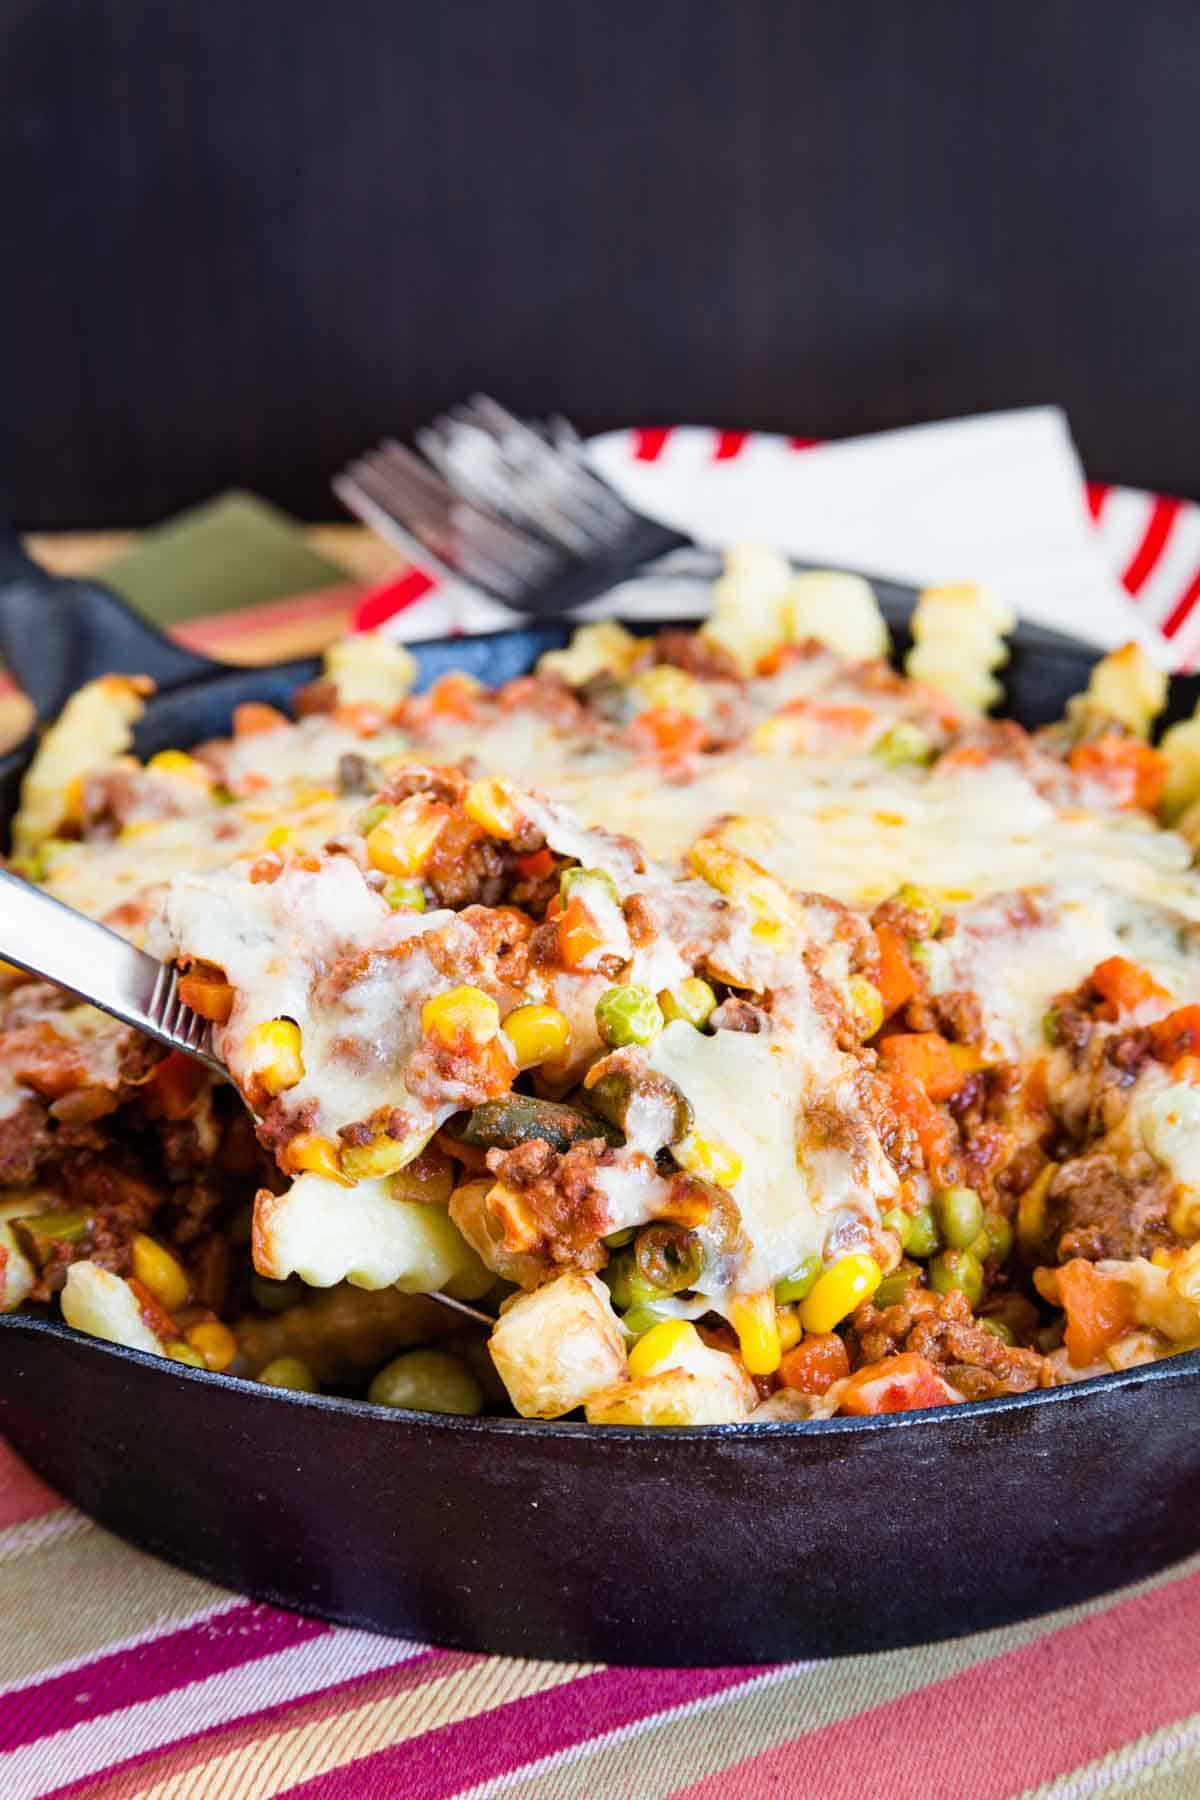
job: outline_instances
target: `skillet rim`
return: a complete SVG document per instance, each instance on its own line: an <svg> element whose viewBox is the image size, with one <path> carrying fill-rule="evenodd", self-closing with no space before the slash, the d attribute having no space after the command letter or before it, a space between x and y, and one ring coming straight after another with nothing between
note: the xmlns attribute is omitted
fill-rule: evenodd
<svg viewBox="0 0 1200 1800"><path fill-rule="evenodd" d="M1158 1380L1186 1381L1200 1376L1200 1347L1145 1364L1044 1389L893 1414L806 1420L772 1419L697 1426L643 1427L515 1418L485 1414L466 1417L379 1406L356 1398L265 1387L251 1378L169 1364L166 1359L75 1331L61 1320L18 1311L0 1314L0 1328L77 1344L84 1353L100 1351L139 1365L152 1365L160 1375L198 1380L239 1393L253 1392L260 1400L404 1421L453 1432L558 1441L599 1436L603 1441L644 1444L667 1432L673 1442L725 1443L793 1435L853 1436L885 1429L909 1429L959 1418L964 1404L970 1417L994 1418L1044 1405L1067 1403L1073 1395L1116 1390ZM300 682L320 667L320 657L306 657L273 664L212 664L211 668L181 680L162 683L146 704L146 722L176 699L262 680ZM1022 620L1008 639L1013 650L1027 657L1076 663L1082 678L1104 653L1098 648ZM579 620L531 620L485 633L443 636L414 641L409 647L420 663L422 650L441 655L471 643L484 655L487 646L520 638L569 635ZM908 584L872 574L865 577L875 591L893 635L907 638L907 622L919 590ZM36 719L25 739L0 756L0 783L23 772L38 742L42 721ZM619 620L637 635L647 635L665 624L682 628L698 624L697 618ZM1169 702L1163 721L1175 714Z"/></svg>

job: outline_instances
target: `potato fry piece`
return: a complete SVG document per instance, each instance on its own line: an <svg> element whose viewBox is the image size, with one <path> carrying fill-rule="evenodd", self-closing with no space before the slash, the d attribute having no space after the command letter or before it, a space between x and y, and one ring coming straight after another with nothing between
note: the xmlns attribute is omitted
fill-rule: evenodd
<svg viewBox="0 0 1200 1800"><path fill-rule="evenodd" d="M572 1270L511 1301L502 1313L490 1340L491 1355L516 1410L524 1417L558 1418L588 1401L591 1396L617 1382L626 1369L625 1339L605 1287L594 1275Z"/></svg>

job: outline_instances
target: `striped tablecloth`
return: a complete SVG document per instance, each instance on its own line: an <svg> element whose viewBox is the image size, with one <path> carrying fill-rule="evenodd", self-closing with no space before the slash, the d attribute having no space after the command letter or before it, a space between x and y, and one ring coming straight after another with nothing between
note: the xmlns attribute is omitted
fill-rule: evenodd
<svg viewBox="0 0 1200 1800"><path fill-rule="evenodd" d="M334 1628L235 1597L128 1548L61 1501L0 1449L0 1794L7 1800L62 1794L104 1800L246 1800L286 1794L317 1800L433 1800L514 1793L528 1800L650 1800L687 1794L690 1800L874 1800L1004 1800L1025 1793L1063 1800L1135 1792L1151 1800L1200 1794L1200 1558L1092 1606L949 1643L838 1661L712 1670L630 1670L486 1658Z"/></svg>
<svg viewBox="0 0 1200 1800"><path fill-rule="evenodd" d="M230 1595L121 1544L51 1492L0 1444L0 1800L39 1800L53 1793L97 1800L256 1800L286 1794L322 1800L431 1800L516 1793L534 1800L652 1800L681 1795L707 1800L874 1800L1004 1800L1027 1794L1062 1800L1135 1792L1151 1800L1200 1794L1200 1558L1084 1608L950 1643L832 1662L721 1670L624 1670L477 1657L328 1626ZM1191 625L1200 586L1200 516L1194 508L1126 490L1092 489L1090 505L1115 567L1167 636ZM329 632L345 620L347 600L341 593L190 634L214 654L234 654L231 632L264 657L296 653L295 630L310 631L327 605ZM402 578L378 592L369 609L384 617L428 591L427 582Z"/></svg>

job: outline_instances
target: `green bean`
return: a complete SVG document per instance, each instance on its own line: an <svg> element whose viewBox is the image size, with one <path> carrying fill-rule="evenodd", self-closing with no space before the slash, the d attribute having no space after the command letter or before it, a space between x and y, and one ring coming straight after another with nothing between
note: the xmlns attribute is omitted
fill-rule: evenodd
<svg viewBox="0 0 1200 1800"><path fill-rule="evenodd" d="M979 1259L968 1249L949 1249L932 1258L928 1272L930 1285L938 1292L944 1294L957 1290L964 1294L973 1309L978 1303L983 1293L983 1271Z"/></svg>
<svg viewBox="0 0 1200 1800"><path fill-rule="evenodd" d="M934 1215L945 1243L952 1249L965 1250L972 1246L983 1226L983 1210L978 1194L970 1187L959 1185L940 1190L934 1197L933 1206Z"/></svg>
<svg viewBox="0 0 1200 1800"><path fill-rule="evenodd" d="M446 1414L473 1416L483 1409L484 1393L474 1374L460 1359L445 1351L430 1349L416 1349L398 1356L375 1375L368 1390L368 1400L377 1405Z"/></svg>
<svg viewBox="0 0 1200 1800"><path fill-rule="evenodd" d="M775 1284L774 1295L778 1304L787 1304L801 1300L807 1296L822 1272L823 1264L820 1256L814 1253L808 1256L787 1276Z"/></svg>
<svg viewBox="0 0 1200 1800"><path fill-rule="evenodd" d="M895 1269L885 1276L871 1298L875 1307L881 1310L887 1307L903 1303L912 1289L920 1284L922 1272L918 1265L912 1262L904 1261Z"/></svg>
<svg viewBox="0 0 1200 1800"><path fill-rule="evenodd" d="M661 1032L665 1023L663 1013L654 994L644 986L631 984L611 987L599 997L595 1009L597 1028L603 1041L613 1048L651 1043Z"/></svg>
<svg viewBox="0 0 1200 1800"><path fill-rule="evenodd" d="M672 1294L693 1287L703 1271L705 1260L703 1245L696 1233L678 1224L658 1223L647 1226L637 1234L634 1251L637 1270L648 1288L664 1294Z"/></svg>
<svg viewBox="0 0 1200 1800"><path fill-rule="evenodd" d="M566 1151L572 1144L600 1137L610 1144L620 1143L620 1134L603 1118L574 1105L546 1100L513 1092L500 1099L485 1102L473 1108L457 1132L462 1142L477 1148L511 1148L534 1139L541 1139L560 1151Z"/></svg>
<svg viewBox="0 0 1200 1800"><path fill-rule="evenodd" d="M691 1129L695 1119L691 1105L676 1084L667 1077L649 1069L636 1070L618 1069L605 1072L585 1093L585 1103L597 1112L624 1136L628 1131L629 1114L636 1108L640 1130L666 1145L678 1143Z"/></svg>
<svg viewBox="0 0 1200 1800"><path fill-rule="evenodd" d="M1012 1330L999 1318L984 1318L979 1320L980 1327L1007 1345L1012 1345L1016 1342Z"/></svg>
<svg viewBox="0 0 1200 1800"><path fill-rule="evenodd" d="M1002 1262L1007 1261L1012 1252L1014 1237L1012 1226L1006 1217L999 1213L989 1213L985 1218L985 1228L990 1242L991 1254Z"/></svg>
<svg viewBox="0 0 1200 1800"><path fill-rule="evenodd" d="M259 1371L257 1379L262 1384L296 1391L315 1392L317 1384L311 1370L303 1360L294 1356L281 1356L274 1359Z"/></svg>
<svg viewBox="0 0 1200 1800"><path fill-rule="evenodd" d="M423 888L419 882L396 878L387 882L383 890L383 898L392 910L404 909L422 912L426 911L426 902Z"/></svg>
<svg viewBox="0 0 1200 1800"><path fill-rule="evenodd" d="M84 1207L22 1216L13 1220L12 1224L20 1236L27 1240L33 1258L40 1266L48 1259L56 1242L77 1243L85 1237L92 1223L92 1216Z"/></svg>

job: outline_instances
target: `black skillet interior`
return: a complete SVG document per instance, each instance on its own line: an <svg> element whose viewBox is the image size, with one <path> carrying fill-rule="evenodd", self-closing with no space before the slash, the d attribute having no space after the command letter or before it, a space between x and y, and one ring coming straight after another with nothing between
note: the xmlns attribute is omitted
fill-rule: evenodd
<svg viewBox="0 0 1200 1800"><path fill-rule="evenodd" d="M506 1654L633 1663L744 1663L865 1651L976 1630L1074 1602L1149 1573L1200 1545L1193 1498L1200 1478L1200 1353L1045 1393L888 1418L658 1432L398 1413L193 1371L76 1335L53 1321L12 1314L0 1320L0 1428L44 1477L115 1532L222 1585L355 1626ZM55 582L0 551L0 651L48 717L80 682L112 670L151 673L161 683L138 734L143 753L226 731L234 704L251 698L281 704L316 665L231 670L176 650L93 584ZM1010 713L1029 725L1054 717L1085 681L1094 655L1069 640L1022 628L1007 673ZM423 684L454 666L494 683L525 671L542 650L567 640L568 626L541 626L415 646ZM876 588L902 648L913 591L880 581ZM4 817L9 816L30 745L0 761Z"/></svg>

